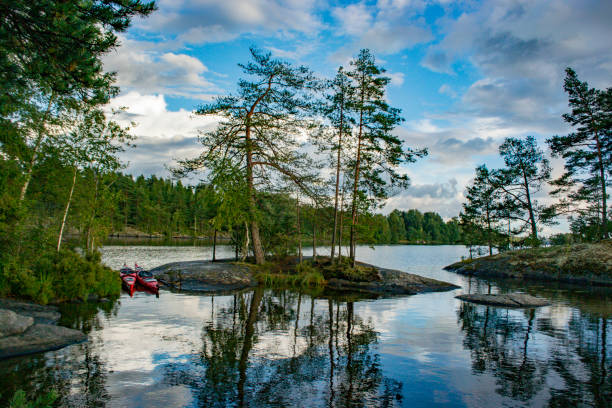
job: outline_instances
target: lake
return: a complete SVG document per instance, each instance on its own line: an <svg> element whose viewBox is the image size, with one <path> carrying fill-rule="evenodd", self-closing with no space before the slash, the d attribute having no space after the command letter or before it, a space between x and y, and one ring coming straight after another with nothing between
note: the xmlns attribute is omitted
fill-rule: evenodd
<svg viewBox="0 0 612 408"><path fill-rule="evenodd" d="M610 407L612 403L612 289L560 285L547 282L526 284L513 281L486 281L445 272L442 268L468 254L464 246L366 246L357 248L358 260L458 284L461 290L382 299L363 299L353 296L336 296L321 291L251 290L216 296L161 291L159 298L139 291L132 298L124 293L116 303L68 305L62 306L62 324L87 331L90 341L55 351L0 361L0 404L18 388L28 391L57 389L61 406L157 407L292 406L304 407L385 406L425 407L435 405L456 407L539 406L569 407L580 406ZM211 247L109 246L102 249L104 262L113 268L135 261L150 268L169 262L211 258ZM551 306L535 309L509 310L465 303L454 298L461 293L499 293L521 291L550 299ZM232 257L231 248L220 246L216 257Z"/></svg>

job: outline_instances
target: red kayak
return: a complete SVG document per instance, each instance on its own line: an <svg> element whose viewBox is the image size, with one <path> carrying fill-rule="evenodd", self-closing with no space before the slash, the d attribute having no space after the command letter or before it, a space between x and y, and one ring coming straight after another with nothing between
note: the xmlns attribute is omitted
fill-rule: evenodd
<svg viewBox="0 0 612 408"><path fill-rule="evenodd" d="M157 280L153 277L152 273L136 265L136 275L135 275L137 283L144 288L154 293L159 293L159 284Z"/></svg>
<svg viewBox="0 0 612 408"><path fill-rule="evenodd" d="M136 284L136 272L132 269L124 265L120 270L120 276L122 280L122 285L128 292L132 297L134 292Z"/></svg>

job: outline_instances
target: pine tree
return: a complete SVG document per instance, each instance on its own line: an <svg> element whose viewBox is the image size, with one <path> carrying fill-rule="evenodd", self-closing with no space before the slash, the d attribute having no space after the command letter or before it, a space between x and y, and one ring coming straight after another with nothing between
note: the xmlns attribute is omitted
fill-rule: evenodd
<svg viewBox="0 0 612 408"><path fill-rule="evenodd" d="M351 207L350 254L354 264L358 213L358 207L369 207L368 198L375 201L387 198L391 187L407 187L409 180L407 175L397 173L397 166L404 162L413 162L419 157L426 155L426 150L405 149L402 141L391 132L402 120L399 109L391 107L385 100L385 89L391 79L383 75L385 70L377 66L373 55L367 49L363 49L351 63L352 69L346 74L353 80L354 96L351 104L356 116L357 145L352 173L353 179L353 191Z"/></svg>
<svg viewBox="0 0 612 408"><path fill-rule="evenodd" d="M564 194L567 198L561 200L557 207L563 212L579 214L576 225L582 224L589 225L589 218L599 219L597 237L603 239L610 237L610 228L608 218L608 189L612 172L612 88L603 91L588 87L587 82L580 81L574 69L567 68L564 89L568 95L571 112L563 115L564 120L576 130L566 136L555 136L546 140L554 155L565 159L565 173L552 183L556 188L552 195Z"/></svg>
<svg viewBox="0 0 612 408"><path fill-rule="evenodd" d="M513 220L521 222L530 229L530 239L533 245L538 245L538 227L539 223L548 224L552 223L553 214L550 209L542 206L534 199L534 195L541 189L543 184L549 180L551 170L548 162L533 136L529 136L525 139L511 138L506 138L500 147L499 151L507 167L496 171L496 183L504 194L508 195L509 201L516 210L512 216Z"/></svg>
<svg viewBox="0 0 612 408"><path fill-rule="evenodd" d="M318 84L308 68L301 66L296 68L284 61L272 58L270 53L263 53L251 47L252 62L238 65L251 80L241 79L238 84L238 94L220 97L212 104L201 106L196 113L203 115L221 115L223 119L215 130L201 135L200 141L205 149L199 157L182 161L174 173L180 176L192 171L215 165L240 171L246 181L246 193L253 252L257 264L264 263L264 254L257 217L257 187L273 184L280 177L286 177L302 189L308 192L308 181L313 178L312 164L307 155L299 151L300 144L294 135L306 127L304 116L313 109L308 97L309 90L317 89ZM218 175L223 171L212 170Z"/></svg>
<svg viewBox="0 0 612 408"><path fill-rule="evenodd" d="M494 237L497 230L497 223L499 219L499 213L498 213L500 194L500 189L486 165L482 165L476 168L476 175L472 184L467 189L466 198L467 202L463 204L463 218L471 223L476 224L486 232L486 240L489 250L489 255L493 254L492 249L494 245Z"/></svg>

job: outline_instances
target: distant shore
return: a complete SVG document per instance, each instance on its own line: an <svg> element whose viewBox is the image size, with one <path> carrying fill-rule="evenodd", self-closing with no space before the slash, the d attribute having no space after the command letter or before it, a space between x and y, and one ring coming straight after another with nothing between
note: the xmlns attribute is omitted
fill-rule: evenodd
<svg viewBox="0 0 612 408"><path fill-rule="evenodd" d="M446 266L445 270L465 275L476 276L481 278L494 277L511 278L525 280L544 280L607 286L612 286L612 239L597 243L565 245L509 251L490 256L465 260Z"/></svg>

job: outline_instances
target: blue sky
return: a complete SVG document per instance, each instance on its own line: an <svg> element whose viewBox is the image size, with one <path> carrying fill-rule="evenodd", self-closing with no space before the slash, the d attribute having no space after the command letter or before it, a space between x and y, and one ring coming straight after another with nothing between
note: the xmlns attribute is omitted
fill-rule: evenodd
<svg viewBox="0 0 612 408"><path fill-rule="evenodd" d="M197 132L215 126L211 118L194 118L191 113L196 106L233 90L241 72L237 64L248 60L250 46L255 45L295 64L305 64L322 77L333 75L339 65L345 65L362 48L369 48L392 79L387 94L391 104L401 109L406 121L395 132L411 147L429 147L430 157L405 169L412 179L412 187L389 200L385 210L415 208L438 211L445 217L458 215L465 190L477 165L485 163L492 167L500 165L496 152L504 137L535 135L545 150L545 137L569 131L560 117L567 109L567 99L562 89L565 66L572 66L582 79L599 88L612 87L612 1L529 0L466 1L426 0L336 1L298 0L159 0L157 11L146 19L137 19L128 31L120 36L122 46L105 57L105 68L116 72L121 92L111 106L128 106L128 112L120 119L137 121L138 147L125 155L130 173L167 175L165 168L173 159L192 156L198 152ZM553 160L556 175L562 170L562 162Z"/></svg>

